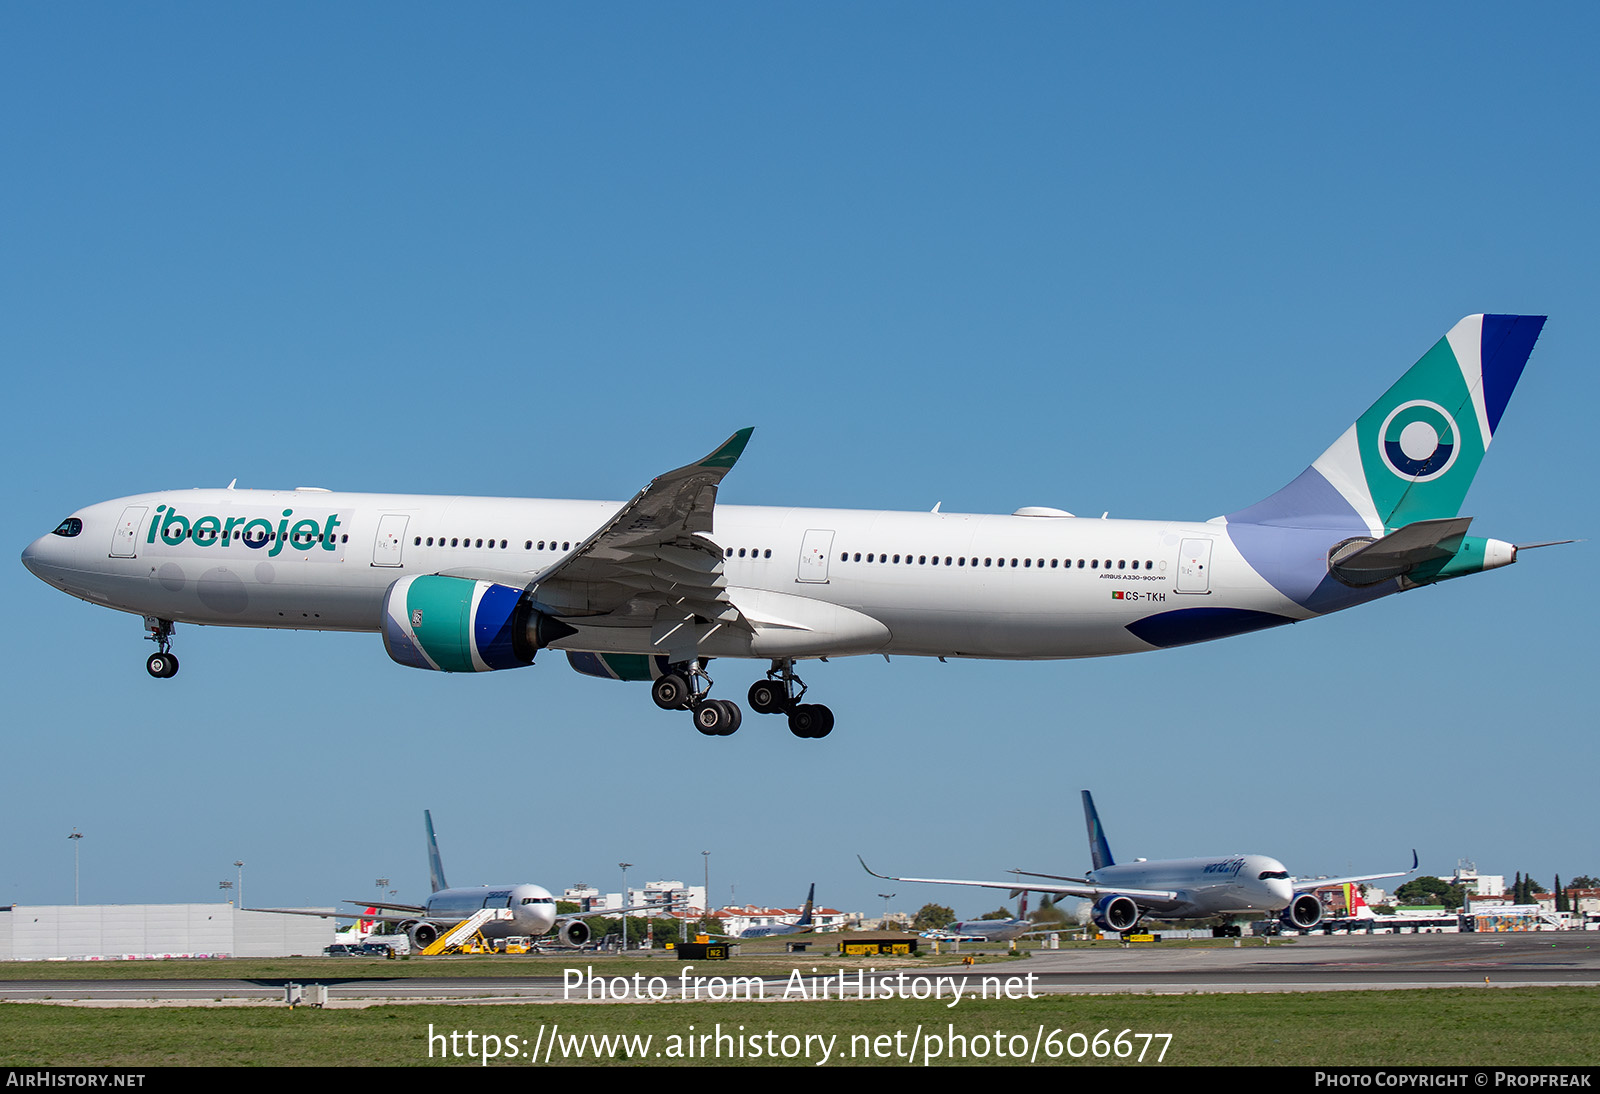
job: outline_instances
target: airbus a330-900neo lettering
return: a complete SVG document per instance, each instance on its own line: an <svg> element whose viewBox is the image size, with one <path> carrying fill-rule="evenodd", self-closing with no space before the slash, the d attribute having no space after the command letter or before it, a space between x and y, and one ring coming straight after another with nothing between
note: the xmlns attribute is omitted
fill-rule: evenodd
<svg viewBox="0 0 1600 1094"><path fill-rule="evenodd" d="M900 877L878 874L860 860L871 875L891 881L1004 889L1077 897L1092 901L1091 919L1101 930L1132 932L1142 919L1189 920L1277 915L1284 926L1305 931L1317 925L1322 918L1322 904L1311 890L1404 876L1416 870L1418 862L1415 850L1411 870L1327 879L1301 879L1290 875L1280 861L1263 855L1239 854L1172 860L1139 860L1118 864L1113 858L1089 790L1083 790L1082 798L1093 870L1080 878L1016 871L1017 879L1009 882Z"/></svg>
<svg viewBox="0 0 1600 1094"><path fill-rule="evenodd" d="M84 600L142 616L158 651L147 660L150 675L169 678L178 668L170 647L175 623L381 632L388 654L402 665L435 671L479 672L528 666L543 647L562 651L582 674L650 682L657 706L690 711L701 733L723 736L739 728L740 707L710 696L712 658L761 659L771 665L747 693L753 711L784 715L798 737L825 737L835 721L828 707L804 701L797 660L879 653L947 658L1056 659L1133 653L1215 639L1312 618L1402 591L1510 564L1519 549L1509 542L1466 535L1471 519L1457 514L1545 320L1541 317L1480 315L1464 318L1293 482L1257 504L1205 522L1091 519L1033 506L1008 515L836 510L716 505L717 489L751 436L742 429L703 460L660 476L625 505L616 502L215 489L156 492L81 508L25 550L23 563L41 579Z"/></svg>

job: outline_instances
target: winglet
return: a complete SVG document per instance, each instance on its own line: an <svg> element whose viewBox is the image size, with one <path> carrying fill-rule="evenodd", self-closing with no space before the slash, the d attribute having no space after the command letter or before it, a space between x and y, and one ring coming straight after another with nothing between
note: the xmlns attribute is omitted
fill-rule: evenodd
<svg viewBox="0 0 1600 1094"><path fill-rule="evenodd" d="M745 427L732 435L717 449L696 465L703 468L719 468L730 469L741 455L753 432L753 427Z"/></svg>
<svg viewBox="0 0 1600 1094"><path fill-rule="evenodd" d="M858 860L861 864L866 872L875 877L886 880L897 880L886 875L879 874L871 870L869 866L865 863L864 858L858 854Z"/></svg>

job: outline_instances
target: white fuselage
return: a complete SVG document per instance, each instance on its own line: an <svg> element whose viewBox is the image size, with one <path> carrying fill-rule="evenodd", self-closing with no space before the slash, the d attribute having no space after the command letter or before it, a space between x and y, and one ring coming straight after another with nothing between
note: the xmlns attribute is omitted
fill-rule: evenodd
<svg viewBox="0 0 1600 1094"><path fill-rule="evenodd" d="M1086 876L1090 881L1109 890L1171 890L1178 893L1178 899L1168 902L1136 898L1142 910L1158 918L1192 919L1223 915L1274 913L1288 906L1294 896L1293 884L1284 866L1273 858L1257 855L1236 855L1220 857L1122 863L1092 871Z"/></svg>
<svg viewBox="0 0 1600 1094"><path fill-rule="evenodd" d="M952 923L944 929L948 935L962 937L973 937L991 941L1008 942L1038 928L1036 924L1024 919L1010 919L963 921Z"/></svg>
<svg viewBox="0 0 1600 1094"><path fill-rule="evenodd" d="M499 909L510 908L512 919L490 920L482 926L481 933L488 938L519 937L538 937L549 931L557 920L556 902L549 891L538 885L522 884L502 886L482 886L444 889L431 893L419 918L440 926L457 924L485 908Z"/></svg>
<svg viewBox="0 0 1600 1094"><path fill-rule="evenodd" d="M721 547L728 598L756 627L720 629L699 648L705 656L802 657L871 653L1018 659L1070 658L1135 652L1154 648L1125 628L1143 617L1191 607L1246 609L1288 621L1312 615L1256 574L1234 547L1224 524L717 505L712 539ZM402 576L436 573L489 574L506 584L527 585L562 560L620 509L616 502L277 491L194 489L122 498L77 511L78 534L42 536L22 556L35 575L84 600L140 615L192 624L358 631L380 631L384 593ZM649 622L603 615L586 622L583 604L566 602L552 610L579 631L554 643L559 650L653 654Z"/></svg>

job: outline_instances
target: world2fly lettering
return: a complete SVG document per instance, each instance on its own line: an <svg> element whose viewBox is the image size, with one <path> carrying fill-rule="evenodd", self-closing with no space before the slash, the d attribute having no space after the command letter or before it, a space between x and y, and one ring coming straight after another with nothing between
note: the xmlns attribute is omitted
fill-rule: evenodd
<svg viewBox="0 0 1600 1094"><path fill-rule="evenodd" d="M747 445L752 430L740 430L704 459L658 477L628 502L198 489L127 497L82 508L24 550L23 563L42 580L86 601L141 615L158 650L146 663L151 676L172 677L174 623L380 632L395 662L428 671L479 672L528 666L543 648L560 650L579 673L650 682L657 706L688 711L704 735L730 735L742 722L738 704L710 697L712 658L760 659L770 665L747 693L751 710L784 715L797 737L826 737L835 722L829 707L805 702L798 660L867 654L1041 660L1125 654L1200 642L1295 622L1516 561L1518 545L1467 535L1471 519L1457 514L1543 325L1544 317L1479 315L1464 318L1293 482L1257 504L1205 522L1082 519L1057 509L1028 507L1007 516L716 505L718 486Z"/></svg>

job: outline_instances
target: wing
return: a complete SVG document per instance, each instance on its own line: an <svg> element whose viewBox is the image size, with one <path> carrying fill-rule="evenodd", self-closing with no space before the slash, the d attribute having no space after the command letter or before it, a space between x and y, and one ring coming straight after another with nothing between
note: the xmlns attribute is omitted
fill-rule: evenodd
<svg viewBox="0 0 1600 1094"><path fill-rule="evenodd" d="M866 872L882 879L902 882L968 886L1066 895L1093 900L1105 895L1124 895L1136 900L1173 901L1179 899L1177 891L1134 889L1121 887L1101 886L1092 883L1074 884L1040 884L1016 880L1000 882L969 880L902 877L878 874L867 867L863 859L858 856Z"/></svg>
<svg viewBox="0 0 1600 1094"><path fill-rule="evenodd" d="M265 908L241 909L243 911L254 911L328 918L358 920L369 920L398 923L415 921L420 917L418 913L406 914L324 911L300 909Z"/></svg>
<svg viewBox="0 0 1600 1094"><path fill-rule="evenodd" d="M1071 876L1051 875L1014 869L1008 872L1021 876L1042 878L1059 881L1070 882L1085 885L1092 884L1085 878Z"/></svg>
<svg viewBox="0 0 1600 1094"><path fill-rule="evenodd" d="M753 627L726 597L722 550L705 535L712 531L717 486L741 455L754 429L748 427L737 432L704 459L656 477L601 528L565 557L535 574L498 574L472 568L444 571L445 576L470 577L528 586L541 610L558 618L605 616L619 623L654 627L657 645L668 654L694 651L696 643L709 635L704 625Z"/></svg>
<svg viewBox="0 0 1600 1094"><path fill-rule="evenodd" d="M1330 878L1293 878L1292 882L1296 892L1339 885L1406 876L1416 871L1418 867L1417 852L1413 848L1413 865L1407 870L1376 874Z"/></svg>
<svg viewBox="0 0 1600 1094"><path fill-rule="evenodd" d="M575 919L586 919L599 917L610 918L632 913L647 912L662 914L670 914L673 910L683 906L688 901L680 901L671 903L652 903L641 905L635 905L620 909L610 908L559 914L554 922L558 924Z"/></svg>

